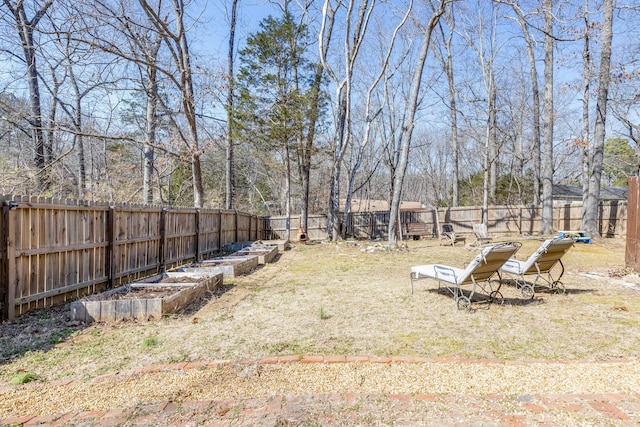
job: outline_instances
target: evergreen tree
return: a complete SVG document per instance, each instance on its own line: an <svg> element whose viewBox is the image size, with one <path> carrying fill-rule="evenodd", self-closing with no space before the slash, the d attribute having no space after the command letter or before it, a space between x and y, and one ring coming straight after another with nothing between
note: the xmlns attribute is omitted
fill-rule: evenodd
<svg viewBox="0 0 640 427"><path fill-rule="evenodd" d="M610 138L605 142L604 149L603 174L603 184L607 185L622 186L627 186L627 177L634 174L638 168L637 160L634 150L629 144L627 139L623 138Z"/></svg>
<svg viewBox="0 0 640 427"><path fill-rule="evenodd" d="M238 141L243 141L251 146L255 155L266 156L265 163L278 164L284 169L284 185L281 203L287 216L291 213L290 200L291 196L292 158L299 159L298 167L302 176L306 162L311 159L301 153L309 148L306 137L315 129L317 117L314 101L318 94L315 76L315 66L304 57L309 43L306 26L295 23L292 15L286 12L282 17L276 18L270 16L261 21L259 31L249 37L246 46L240 53L240 69L237 81L237 97L234 113L234 128L238 134Z"/></svg>

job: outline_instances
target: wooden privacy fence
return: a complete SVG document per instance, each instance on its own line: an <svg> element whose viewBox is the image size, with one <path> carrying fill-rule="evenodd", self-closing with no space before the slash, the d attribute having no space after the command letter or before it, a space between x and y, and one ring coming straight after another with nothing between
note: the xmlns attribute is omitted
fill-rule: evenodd
<svg viewBox="0 0 640 427"><path fill-rule="evenodd" d="M467 207L423 209L401 211L400 225L415 222L422 222L426 228L434 231L434 236L439 224L452 223L457 233L473 233L473 224L482 222L482 207ZM542 206L490 206L488 212L488 232L496 234L536 234L540 231ZM354 212L349 214L345 226L346 236L367 239L387 239L388 233L389 211L378 212ZM624 236L626 232L626 223L627 207L626 202L609 201L600 204L598 224L601 236L616 237ZM554 230L577 230L581 229L582 203L572 203L554 206L553 210ZM311 239L322 239L327 237L327 216L309 216L307 233ZM286 220L282 217L267 217L265 221L265 231L273 238L284 238L286 227ZM291 217L291 235L294 240L300 221L299 217Z"/></svg>
<svg viewBox="0 0 640 427"><path fill-rule="evenodd" d="M625 265L640 273L640 177L628 177L628 222L625 252Z"/></svg>
<svg viewBox="0 0 640 427"><path fill-rule="evenodd" d="M528 235L537 234L541 228L542 206L490 206L487 213L488 220L487 225L489 233L498 234L509 234ZM451 223L457 233L473 233L473 225L482 222L482 209L478 207L459 207L455 208L448 208L428 209L402 212L406 217L403 222L423 222L435 230L441 223ZM614 201L600 202L598 216L598 231L602 237L617 237L624 236L626 232L626 222L627 206L626 202ZM571 203L553 206L553 230L580 230L582 221L582 203Z"/></svg>
<svg viewBox="0 0 640 427"><path fill-rule="evenodd" d="M10 319L31 309L48 307L61 302L94 293L161 272L167 269L209 257L229 243L262 239L263 221L259 217L235 211L210 209L166 208L157 206L109 205L78 201L57 201L43 198L5 197L2 201L2 214L0 218L0 319Z"/></svg>

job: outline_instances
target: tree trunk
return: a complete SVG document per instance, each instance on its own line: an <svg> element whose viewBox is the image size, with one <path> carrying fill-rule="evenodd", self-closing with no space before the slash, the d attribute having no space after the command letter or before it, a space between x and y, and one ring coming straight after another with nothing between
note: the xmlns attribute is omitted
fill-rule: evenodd
<svg viewBox="0 0 640 427"><path fill-rule="evenodd" d="M192 158L192 171L193 187L194 207L201 208L204 206L204 193L201 170L200 158L201 154L199 145L199 141L195 108L195 96L193 84L192 70L190 60L189 47L185 28L183 18L185 11L184 4L179 0L173 0L174 7L176 15L176 24L178 39L177 47L179 51L179 56L177 60L181 76L182 96L184 110L190 133Z"/></svg>
<svg viewBox="0 0 640 427"><path fill-rule="evenodd" d="M203 196L204 192L202 184L202 172L201 168L200 155L193 155L191 161L191 166L193 182L194 196L194 207L198 208L202 208L204 204Z"/></svg>
<svg viewBox="0 0 640 427"><path fill-rule="evenodd" d="M87 190L86 165L84 143L82 135L82 95L80 91L79 85L75 75L69 50L66 51L67 71L71 85L73 89L75 100L74 111L72 119L75 132L73 138L74 146L77 151L78 165L77 195L79 199L83 199Z"/></svg>
<svg viewBox="0 0 640 427"><path fill-rule="evenodd" d="M498 146L497 135L497 89L495 83L493 64L493 57L489 62L489 112L488 110L489 118L488 146L489 174L489 201L493 202L496 192L498 170L497 169Z"/></svg>
<svg viewBox="0 0 640 427"><path fill-rule="evenodd" d="M285 191L285 209L286 221L285 240L289 241L291 238L291 163L290 156L289 143L285 141L285 166L286 170L285 185L284 193Z"/></svg>
<svg viewBox="0 0 640 427"><path fill-rule="evenodd" d="M458 134L457 115L457 111L456 90L453 71L453 64L452 55L450 49L450 43L447 46L447 65L446 69L449 88L450 111L452 147L453 154L452 163L452 206L456 208L459 204L459 176L460 150Z"/></svg>
<svg viewBox="0 0 640 427"><path fill-rule="evenodd" d="M585 9L584 14L585 28L583 54L583 90L582 113L583 126L582 137L580 142L582 154L582 176L581 176L583 192L583 216L585 210L589 185L589 142L590 138L589 107L590 93L591 71L590 39L589 16L589 0L585 0Z"/></svg>
<svg viewBox="0 0 640 427"><path fill-rule="evenodd" d="M338 114L337 112L338 120L336 134L336 140L334 141L332 179L331 184L329 206L329 222L331 239L335 241L341 236L341 231L339 214L340 204L340 185L341 165L348 137L344 136L345 132L345 125L347 117L347 104L346 100L347 96L344 95L339 103Z"/></svg>
<svg viewBox="0 0 640 427"><path fill-rule="evenodd" d="M604 146L606 131L607 100L610 80L611 49L613 32L613 0L604 0L603 27L602 36L598 91L596 105L596 120L594 132L594 146L591 164L588 189L581 228L594 237L600 237L598 226L598 213Z"/></svg>
<svg viewBox="0 0 640 427"><path fill-rule="evenodd" d="M234 203L234 148L233 125L234 95L234 83L235 79L234 72L234 58L235 32L238 0L232 0L228 53L228 71L227 106L226 165L226 181L225 204L225 209L233 209Z"/></svg>
<svg viewBox="0 0 640 427"><path fill-rule="evenodd" d="M547 235L553 233L553 202L552 198L553 180L553 128L554 124L553 95L554 42L553 33L553 0L545 0L543 5L545 20L544 28L545 38L545 58L544 62L545 66L544 71L545 82L544 95L544 113L543 136L544 157L542 179L542 213L540 234Z"/></svg>
<svg viewBox="0 0 640 427"><path fill-rule="evenodd" d="M147 67L147 74L149 79L146 91L146 106L145 129L145 134L146 144L144 148L143 183L143 203L149 204L153 202L153 193L152 180L154 168L155 155L154 148L156 144L158 95L157 74L157 70L153 67ZM159 48L159 44L155 45Z"/></svg>

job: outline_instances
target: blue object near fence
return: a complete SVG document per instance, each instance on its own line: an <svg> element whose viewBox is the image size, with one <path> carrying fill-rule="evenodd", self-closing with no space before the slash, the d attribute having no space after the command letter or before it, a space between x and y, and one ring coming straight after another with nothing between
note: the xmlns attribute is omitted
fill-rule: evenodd
<svg viewBox="0 0 640 427"><path fill-rule="evenodd" d="M585 231L559 231L559 237L561 238L568 237L572 238L575 242L590 244L592 243L592 241L591 237L587 236Z"/></svg>

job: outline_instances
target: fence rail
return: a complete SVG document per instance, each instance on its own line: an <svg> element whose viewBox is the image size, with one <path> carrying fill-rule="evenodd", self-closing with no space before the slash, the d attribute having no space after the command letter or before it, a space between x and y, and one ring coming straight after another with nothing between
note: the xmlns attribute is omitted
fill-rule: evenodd
<svg viewBox="0 0 640 427"><path fill-rule="evenodd" d="M168 208L157 206L112 205L98 204L82 201L59 201L41 198L15 196L3 198L0 220L0 319L10 319L31 309L48 307L70 299L74 299L163 271L170 268L205 258L219 251L224 245L239 241L257 240L262 238L263 221L260 217L228 210Z"/></svg>

